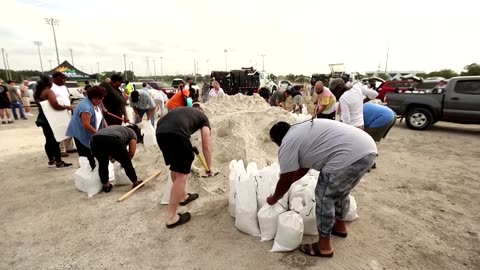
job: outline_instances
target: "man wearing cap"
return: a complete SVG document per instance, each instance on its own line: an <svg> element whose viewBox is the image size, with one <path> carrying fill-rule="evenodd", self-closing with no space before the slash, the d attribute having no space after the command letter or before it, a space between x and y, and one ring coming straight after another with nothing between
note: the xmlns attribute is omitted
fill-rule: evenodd
<svg viewBox="0 0 480 270"><path fill-rule="evenodd" d="M129 97L130 105L133 109L135 113L136 119L135 123L141 122L144 115L147 114L147 120L151 121L152 127L154 125L156 106L153 100L148 91L145 88L138 91L134 90ZM144 87L146 87L146 83L143 83Z"/></svg>
<svg viewBox="0 0 480 270"><path fill-rule="evenodd" d="M66 76L61 72L56 72L52 74L53 81L51 89L55 94L58 103L65 106L71 106L70 95L68 89L65 85L66 81ZM73 138L68 138L61 142L60 143L60 149L63 157L67 157L69 153L73 153L77 152L74 142Z"/></svg>
<svg viewBox="0 0 480 270"><path fill-rule="evenodd" d="M177 214L177 208L179 204L184 206L197 199L199 195L195 193L185 193L185 187L187 178L191 170L191 166L194 159L193 147L190 140L191 135L200 129L202 141L202 149L206 162L208 168L211 168L210 124L208 119L204 112L203 105L197 102L191 107L180 107L171 111L158 121L157 125L156 134L157 142L162 152L166 165L170 166L171 176L173 183L165 223L167 228L172 228L186 223L190 220L191 216L189 212ZM211 169L206 172L211 177Z"/></svg>
<svg viewBox="0 0 480 270"><path fill-rule="evenodd" d="M122 83L123 79L121 75L117 74L113 74L110 78L110 82L103 82L100 86L106 89L107 92L105 98L104 96L103 104L108 113L104 113L104 117L108 125L122 125L122 119L121 121L122 116L125 122L129 122L128 115L126 111L126 101L120 89L119 88ZM115 115L113 116L109 114Z"/></svg>

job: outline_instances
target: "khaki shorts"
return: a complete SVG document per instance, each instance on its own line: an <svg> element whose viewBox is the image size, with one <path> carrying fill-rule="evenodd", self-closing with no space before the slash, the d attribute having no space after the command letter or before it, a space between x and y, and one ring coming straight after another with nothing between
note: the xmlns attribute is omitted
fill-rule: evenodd
<svg viewBox="0 0 480 270"><path fill-rule="evenodd" d="M24 107L30 107L30 101L29 97L22 97L22 102Z"/></svg>

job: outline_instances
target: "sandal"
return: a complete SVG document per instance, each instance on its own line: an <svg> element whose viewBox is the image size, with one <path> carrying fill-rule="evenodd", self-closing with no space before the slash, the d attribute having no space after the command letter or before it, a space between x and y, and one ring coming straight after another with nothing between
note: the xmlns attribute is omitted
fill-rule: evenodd
<svg viewBox="0 0 480 270"><path fill-rule="evenodd" d="M323 257L329 258L333 257L334 252L332 251L331 253L327 254L325 254L321 253L320 249L317 242L310 244L304 244L300 245L299 250L303 253L310 256ZM312 246L312 250L311 251L310 246ZM313 250L313 255L312 253Z"/></svg>
<svg viewBox="0 0 480 270"><path fill-rule="evenodd" d="M103 186L102 190L104 191L102 192L108 193L112 190L113 186L113 185L109 183L109 185L107 186Z"/></svg>
<svg viewBox="0 0 480 270"><path fill-rule="evenodd" d="M179 217L178 221L172 224L167 224L166 227L170 229L180 225L182 225L188 222L191 218L191 214L188 212L186 212L182 214L179 213L178 215Z"/></svg>
<svg viewBox="0 0 480 270"><path fill-rule="evenodd" d="M186 193L188 194L188 198L184 201L179 203L181 206L185 206L187 205L191 202L199 198L199 194L195 193Z"/></svg>
<svg viewBox="0 0 480 270"><path fill-rule="evenodd" d="M333 230L332 230L331 234L338 237L345 238L347 237L348 233L340 232Z"/></svg>

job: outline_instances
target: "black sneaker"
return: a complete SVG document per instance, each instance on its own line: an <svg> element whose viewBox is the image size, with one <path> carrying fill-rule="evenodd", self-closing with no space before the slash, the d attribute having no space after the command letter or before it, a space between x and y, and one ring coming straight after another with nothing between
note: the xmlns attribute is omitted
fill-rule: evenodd
<svg viewBox="0 0 480 270"><path fill-rule="evenodd" d="M61 169L68 168L72 167L72 164L70 163L62 162L61 164L57 164L56 167L56 169Z"/></svg>
<svg viewBox="0 0 480 270"><path fill-rule="evenodd" d="M28 120L28 118L24 117L20 118L23 120Z"/></svg>

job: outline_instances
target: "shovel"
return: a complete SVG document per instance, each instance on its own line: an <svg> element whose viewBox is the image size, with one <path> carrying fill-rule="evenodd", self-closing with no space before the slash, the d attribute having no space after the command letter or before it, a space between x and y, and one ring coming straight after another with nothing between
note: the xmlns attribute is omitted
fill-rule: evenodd
<svg viewBox="0 0 480 270"><path fill-rule="evenodd" d="M194 153L195 153L197 157L201 162L203 166L204 167L207 174L211 173L211 172L203 157L201 156L199 151L197 147L193 146L195 147L192 148ZM210 176L204 175L206 176L200 176L203 178L212 177ZM218 175L218 172L216 172L211 176L215 176Z"/></svg>

